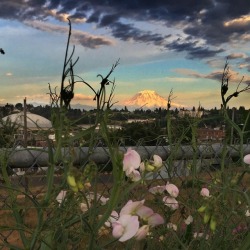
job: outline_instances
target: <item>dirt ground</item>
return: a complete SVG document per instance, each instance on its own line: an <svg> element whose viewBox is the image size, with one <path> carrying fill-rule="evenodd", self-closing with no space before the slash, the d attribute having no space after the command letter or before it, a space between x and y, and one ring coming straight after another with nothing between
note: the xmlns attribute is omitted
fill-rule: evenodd
<svg viewBox="0 0 250 250"><path fill-rule="evenodd" d="M19 233L16 229L16 223L14 217L11 211L11 198L7 196L7 191L0 187L0 249L7 250L11 248L5 245L8 243L22 249L23 247L20 237ZM19 213L25 215L23 216L26 227L30 229L34 228L37 222L37 218L36 209L32 208L32 204L28 198L22 193L18 193L15 199L20 206L20 210ZM35 182L35 185L31 185L29 188L32 194L38 201L42 199L46 190L45 191L45 186ZM204 173L200 175L198 179L200 182L209 183L219 173L213 172L209 173ZM192 180L190 176L185 178L176 178L171 181L180 187L185 185ZM250 184L250 174L246 173L240 185L242 189L249 188ZM107 191L113 184L106 181L104 182L98 184L97 190L103 190L104 185ZM148 186L153 186L165 184L169 180L156 180L156 181L148 183ZM139 186L141 187L137 187L135 192L146 192L148 188ZM183 194L182 192L183 197L190 197L187 187ZM235 173L242 173L241 168ZM25 191L25 186L20 189ZM13 231L8 229L13 227ZM110 177L106 177L107 180Z"/></svg>

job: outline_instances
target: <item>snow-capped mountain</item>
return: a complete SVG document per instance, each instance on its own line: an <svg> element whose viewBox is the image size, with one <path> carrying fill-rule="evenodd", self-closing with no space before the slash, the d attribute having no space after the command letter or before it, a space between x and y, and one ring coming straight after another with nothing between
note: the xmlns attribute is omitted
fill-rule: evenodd
<svg viewBox="0 0 250 250"><path fill-rule="evenodd" d="M150 108L154 108L158 107L167 108L167 99L164 98L154 91L152 90L143 90L134 95L133 97L125 101L125 105L127 106L146 107Z"/></svg>

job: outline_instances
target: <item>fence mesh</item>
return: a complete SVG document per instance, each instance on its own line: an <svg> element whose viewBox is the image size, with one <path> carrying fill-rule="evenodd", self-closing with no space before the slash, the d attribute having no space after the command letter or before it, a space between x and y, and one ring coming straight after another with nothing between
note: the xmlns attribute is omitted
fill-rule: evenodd
<svg viewBox="0 0 250 250"><path fill-rule="evenodd" d="M5 183L1 175L0 208L0 212L3 218L0 223L0 240L2 249L9 249L5 246L14 241L18 242L18 234L17 229L9 230L5 229L5 225L11 225L13 219L11 213L11 209L13 209L13 201L25 204L26 208L18 212L27 214L31 213L28 206L32 207L32 200L39 200L46 191L48 166L48 159L47 148L23 148L18 145L13 149L2 149L2 154L7 158L7 169L10 183ZM133 147L141 156L142 160L151 159L155 153L163 158L164 165L161 171L148 176L148 187L152 186L160 180L165 180L165 182L174 178L178 178L180 183L184 183L185 177L198 173L205 173L209 175L214 171L220 169L222 160L222 155L224 147L223 143L208 143L199 145L195 148L191 145L168 145L164 137L162 136L149 143L142 139L136 142L131 143ZM109 152L104 142L98 141L90 153L87 147L73 147L74 163L76 167L84 167L90 159L96 162L98 167L98 183L104 187L101 189L109 193L111 188L112 178L111 172L112 168ZM238 145L226 146L225 163L226 167L241 167L239 149ZM54 181L53 185L59 185L63 180L63 170L65 162L58 162L54 174ZM67 159L72 156L72 149L64 148L62 150L63 158ZM120 150L124 152L129 148L129 140L126 140L126 146L122 139L119 143ZM250 153L250 144L248 143L243 145L244 154ZM9 196L8 189L13 189L13 197ZM27 226L29 228L29 219L26 220ZM48 211L47 217L50 216Z"/></svg>

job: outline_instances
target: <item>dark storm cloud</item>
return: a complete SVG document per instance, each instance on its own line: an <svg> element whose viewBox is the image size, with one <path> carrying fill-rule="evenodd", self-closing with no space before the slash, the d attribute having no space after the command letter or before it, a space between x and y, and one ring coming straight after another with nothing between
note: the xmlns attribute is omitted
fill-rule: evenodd
<svg viewBox="0 0 250 250"><path fill-rule="evenodd" d="M244 15L250 14L250 1L242 0L235 1L233 0L204 0L200 1L194 0L180 0L176 1L164 0L128 0L124 1L110 0L89 0L83 1L61 0L34 0L30 1L18 0L8 0L0 2L0 18L23 19L45 18L49 16L52 10L58 10L58 19L61 20L59 14L70 13L72 18L79 19L86 18L86 22L93 23L100 27L106 27L110 29L113 36L125 41L131 39L135 41L142 42L151 43L163 47L177 51L186 51L189 58L205 58L214 56L223 51L220 47L238 37L249 34L250 26L250 22L244 19ZM132 24L137 21L142 21L159 22L167 28L172 27L182 29L185 35L190 38L190 42L180 43L173 42L169 44L164 44L164 35L151 31L147 31L147 27L143 28L135 28ZM198 46L195 41L203 39L204 47ZM212 49L215 45L218 49ZM124 22L126 18L128 22Z"/></svg>
<svg viewBox="0 0 250 250"><path fill-rule="evenodd" d="M119 38L124 41L126 41L132 39L135 41L140 42L148 43L152 43L156 45L162 45L164 42L165 38L170 37L168 36L165 37L151 32L146 32L132 26L133 25L128 24L124 24L120 22L115 22L117 23L113 23L112 28L111 26L112 33L115 37Z"/></svg>
<svg viewBox="0 0 250 250"><path fill-rule="evenodd" d="M176 40L171 43L167 44L166 47L171 50L173 50L179 52L187 52L190 59L198 58L202 59L203 58L207 58L216 56L219 53L223 52L225 50L221 49L215 49L215 50L207 48L202 46L198 46L197 43L198 43L197 41L191 42L186 41L182 42L179 42L179 40Z"/></svg>

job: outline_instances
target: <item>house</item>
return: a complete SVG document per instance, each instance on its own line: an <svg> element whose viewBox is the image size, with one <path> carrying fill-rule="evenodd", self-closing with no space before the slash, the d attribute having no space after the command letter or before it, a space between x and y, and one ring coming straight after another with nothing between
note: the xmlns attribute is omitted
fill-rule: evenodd
<svg viewBox="0 0 250 250"><path fill-rule="evenodd" d="M198 128L197 131L197 135L198 141L218 141L216 142L222 141L225 137L225 130L220 128Z"/></svg>

